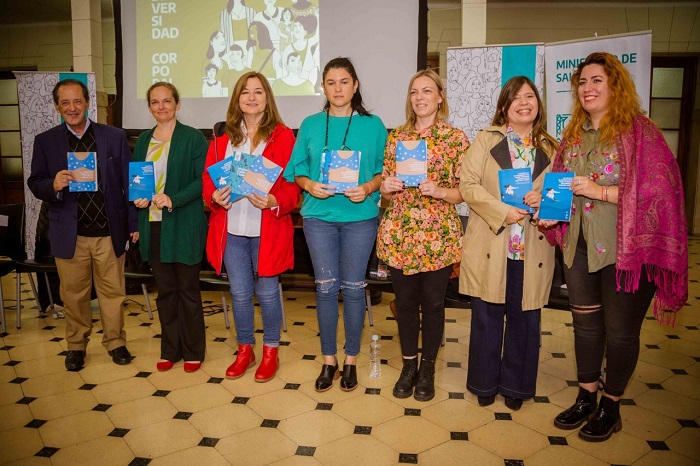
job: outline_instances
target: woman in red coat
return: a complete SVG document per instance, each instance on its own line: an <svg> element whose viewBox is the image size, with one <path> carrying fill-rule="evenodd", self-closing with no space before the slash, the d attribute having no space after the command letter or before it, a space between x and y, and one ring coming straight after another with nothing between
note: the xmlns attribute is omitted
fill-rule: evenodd
<svg viewBox="0 0 700 466"><path fill-rule="evenodd" d="M278 350L282 312L279 288L279 274L293 267L293 226L290 214L297 204L300 191L297 185L286 181L280 175L266 197L254 193L242 198L232 193L229 186L217 190L209 174L203 174L203 196L211 210L206 250L208 260L219 274L224 263L229 278L234 320L239 348L236 360L226 371L226 378L235 379L243 376L248 368L256 364L253 348L255 344L253 294L257 296L261 309L264 327L262 361L255 374L255 382L265 382L273 378L279 366ZM224 134L216 137L209 147L205 168L237 153L265 157L284 169L288 163L294 143L293 131L284 125L278 112L270 86L265 76L256 72L248 72L237 81L228 109Z"/></svg>

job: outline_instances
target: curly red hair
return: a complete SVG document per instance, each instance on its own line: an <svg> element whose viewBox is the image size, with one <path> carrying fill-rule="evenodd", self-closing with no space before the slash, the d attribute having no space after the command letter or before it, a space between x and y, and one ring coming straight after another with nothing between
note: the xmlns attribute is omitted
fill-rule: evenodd
<svg viewBox="0 0 700 466"><path fill-rule="evenodd" d="M578 97L579 80L584 67L594 64L602 66L608 79L609 95L607 110L600 123L601 143L610 143L616 135L631 128L638 114L644 113L641 108L641 102L630 73L614 55L606 52L595 52L588 55L584 61L580 63L571 78L571 87L574 98L571 119L563 131L562 140L568 147L581 141L583 133L582 126L586 121L590 119L590 115L584 110Z"/></svg>

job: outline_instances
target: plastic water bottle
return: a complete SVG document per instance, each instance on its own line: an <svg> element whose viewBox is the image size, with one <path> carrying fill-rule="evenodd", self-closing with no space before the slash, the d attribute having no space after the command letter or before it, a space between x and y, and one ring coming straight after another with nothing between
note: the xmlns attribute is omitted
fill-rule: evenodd
<svg viewBox="0 0 700 466"><path fill-rule="evenodd" d="M375 334L372 338L372 342L370 344L370 348L369 352L370 358L370 377L375 378L381 377L382 370L381 367L381 345L379 341L379 336Z"/></svg>

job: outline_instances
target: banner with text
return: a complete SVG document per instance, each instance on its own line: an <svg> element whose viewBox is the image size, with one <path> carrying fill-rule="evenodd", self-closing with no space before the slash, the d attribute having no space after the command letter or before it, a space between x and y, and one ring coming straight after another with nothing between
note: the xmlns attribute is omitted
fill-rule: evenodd
<svg viewBox="0 0 700 466"><path fill-rule="evenodd" d="M631 74L641 100L642 110L649 111L651 76L651 31L641 33L617 36L611 36L554 44L545 44L545 72L546 78L547 124L548 132L559 140L562 132L570 117L572 102L571 85L570 81L571 76L578 64L584 60L591 52L608 52L616 56L624 64Z"/></svg>

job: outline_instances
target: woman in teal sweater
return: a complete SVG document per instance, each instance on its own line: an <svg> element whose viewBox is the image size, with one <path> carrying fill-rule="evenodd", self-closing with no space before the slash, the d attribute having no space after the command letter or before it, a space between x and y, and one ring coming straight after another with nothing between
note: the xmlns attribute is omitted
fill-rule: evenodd
<svg viewBox="0 0 700 466"><path fill-rule="evenodd" d="M387 135L386 128L379 118L370 114L363 106L358 77L350 60L346 58L335 58L324 67L322 84L327 101L323 111L308 117L302 122L290 161L283 176L289 181L295 181L305 192L301 211L304 232L313 263L316 285L317 311L324 364L315 384L316 391L326 391L339 376L336 338L338 318L338 296L342 289L345 333L345 360L340 385L342 390L349 391L357 388L356 358L360 350L360 342L365 313L364 280L369 257L376 238L379 191L383 161L383 151ZM358 185L341 192L326 182L321 167L322 154L338 150L360 151ZM335 166L331 165L324 172L332 172Z"/></svg>
<svg viewBox="0 0 700 466"><path fill-rule="evenodd" d="M158 290L157 304L161 326L161 359L157 364L158 371L166 371L183 358L185 372L193 372L199 369L205 353L205 330L199 281L200 265L205 244L207 225L201 197L202 177L208 144L201 132L177 121L176 113L180 106L178 91L171 83L161 82L152 85L146 93L149 109L157 123L154 128L143 133L138 138L134 153L134 161L150 161L154 163L156 193L152 199L139 198L134 203L139 209L140 252L144 261L150 261Z"/></svg>

